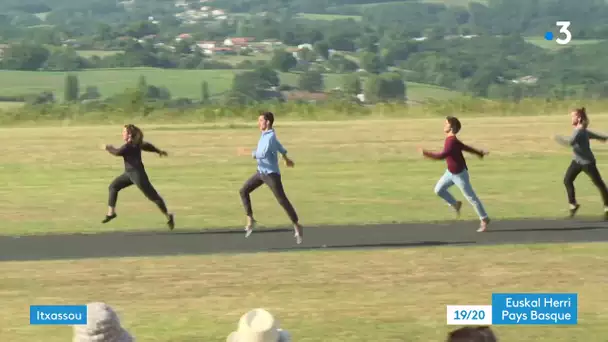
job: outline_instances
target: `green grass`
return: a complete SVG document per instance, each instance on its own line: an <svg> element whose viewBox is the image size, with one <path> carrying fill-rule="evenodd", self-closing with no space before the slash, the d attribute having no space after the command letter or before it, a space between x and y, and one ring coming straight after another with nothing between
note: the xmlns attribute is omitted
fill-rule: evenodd
<svg viewBox="0 0 608 342"><path fill-rule="evenodd" d="M0 101L0 110L8 110L16 108L20 108L24 106L24 103L22 102L3 101L2 101Z"/></svg>
<svg viewBox="0 0 608 342"><path fill-rule="evenodd" d="M443 142L441 118L400 120L362 120L346 122L311 122L285 123L278 112L277 127L280 138L296 162L296 169L284 169L285 186L305 225L453 219L452 213L433 192L434 185L445 169L445 163L425 160L416 152L417 145L440 150ZM108 184L123 171L122 160L100 150L98 146L103 143L119 144L121 127L117 126L4 129L0 132L0 144L3 148L3 161L0 176L0 192L7 199L0 208L4 234L25 234L79 231L92 232L116 230L164 229L164 219L135 187L121 192L118 205L119 219L103 227L99 222L105 211ZM564 114L544 117L507 117L464 119L463 140L472 145L491 150L491 155L484 161L468 156L468 161L474 186L494 219L524 217L562 217L567 209L562 180L571 152L553 142L550 137L555 133L570 134L570 128ZM243 214L237 190L256 167L250 157L235 154L239 147L254 148L259 135L255 127L238 126L186 125L142 125L148 140L170 152L172 157L166 159L147 154L144 160L153 183L179 217L179 228L237 227L243 225ZM270 226L287 224L286 218L269 191L263 188L252 195L258 220ZM600 214L602 207L598 193L585 177L577 183L582 216ZM607 167L605 146L595 145L600 171ZM593 126L600 127L608 126L608 117L595 113ZM475 219L473 211L467 206L463 213L464 219Z"/></svg>
<svg viewBox="0 0 608 342"><path fill-rule="evenodd" d="M257 54L252 54L247 56L239 55L223 55L213 56L212 59L216 61L227 63L234 65L241 63L248 60L253 62L260 60L267 61L272 58L272 53L259 53Z"/></svg>
<svg viewBox="0 0 608 342"><path fill-rule="evenodd" d="M53 26L55 25L41 24L39 25L37 25L27 26L28 29L39 29L44 28L46 29L55 27Z"/></svg>
<svg viewBox="0 0 608 342"><path fill-rule="evenodd" d="M437 3L444 4L450 6L461 6L466 7L471 3L476 3L487 4L487 0L421 0L421 2L428 3Z"/></svg>
<svg viewBox="0 0 608 342"><path fill-rule="evenodd" d="M349 15L345 15L323 14L303 13L299 13L297 17L310 20L324 20L328 21L339 20L353 19L354 20L359 21L363 18L361 16Z"/></svg>
<svg viewBox="0 0 608 342"><path fill-rule="evenodd" d="M406 84L407 88L406 92L408 95L408 99L415 102L419 101L423 101L431 99L437 100L440 99L449 99L460 95L460 93L443 87L426 84L417 83L413 82L407 82Z"/></svg>
<svg viewBox="0 0 608 342"><path fill-rule="evenodd" d="M344 6L354 7L362 10L367 9L378 6L390 5L399 4L403 4L411 2L412 1L405 1L401 2L384 2L370 3L364 4L350 5L346 5ZM333 8L338 8L338 9L342 6L337 6Z"/></svg>
<svg viewBox="0 0 608 342"><path fill-rule="evenodd" d="M33 326L28 324L28 306L34 304L77 304L95 301L105 301L117 310L122 324L140 341L162 342L225 341L227 335L236 328L241 315L253 308L262 307L271 311L297 342L354 342L387 341L444 342L447 331L457 328L446 325L445 309L448 304L490 305L492 292L574 292L579 294L578 326L493 327L500 341L541 341L545 342L604 341L608 340L608 298L605 294L607 257L605 243L591 244L477 247L463 248L450 247L371 251L269 253L153 258L137 258L40 262L0 262L3 280L0 284L0 301L4 305L0 315L2 341L21 342L39 341L54 342L71 341L71 328L63 326Z"/></svg>
<svg viewBox="0 0 608 342"><path fill-rule="evenodd" d="M114 55L122 51L117 51L97 50L77 50L77 52L81 57L90 58L94 56L97 56L102 58L105 57Z"/></svg>
<svg viewBox="0 0 608 342"><path fill-rule="evenodd" d="M569 47L580 45L595 44L603 42L605 40L589 39L573 39L566 45L560 45L553 41L548 41L543 38L545 37L526 37L526 41L532 44L534 44L544 49L557 50Z"/></svg>
<svg viewBox="0 0 608 342"><path fill-rule="evenodd" d="M466 6L470 3L474 3L473 2L485 4L487 2L484 0L420 0L420 2L425 3L437 3L444 4L450 6ZM343 5L350 8L355 7L363 10L368 9L373 7L390 5L399 4L405 4L417 2L414 0L410 0L408 1L397 1L377 2L364 4L352 5ZM337 6L332 8L338 9L343 6Z"/></svg>
<svg viewBox="0 0 608 342"><path fill-rule="evenodd" d="M272 253L0 263L0 273L5 275L0 284L0 340L15 342L37 341L56 342L70 340L71 328L58 326L38 327L27 324L29 304L77 304L103 300L117 309L122 323L138 340L155 342L224 341L243 313L258 306L269 309L298 342L443 341L450 328L445 324L445 307L449 304L489 304L494 292L574 292L579 294L578 326L493 327L501 341L608 341L608 299L605 295L607 243L583 244L421 248L365 251ZM422 159L415 147L442 148L442 119L372 120L288 123L278 113L276 126L279 137L297 163L295 169L282 169L286 190L305 224L379 222L452 219L452 214L433 192L434 184L444 171L446 164ZM98 149L99 143L119 143L121 126L0 129L3 158L0 175L2 234L16 234L164 229L164 219L136 188L125 189L119 196L118 219L103 227L99 222L105 212L107 187L112 178L122 172L122 160ZM570 134L567 114L542 117L463 117L462 141L492 152L484 161L468 157L473 184L493 218L564 216L567 204L561 180L571 153L550 140L553 133ZM153 183L178 215L179 228L241 226L244 222L237 189L255 169L251 158L235 154L239 147L253 148L259 135L253 123L217 125L141 125L148 140L171 153L166 160L147 154L144 160ZM252 195L257 218L266 225L286 225L287 218L267 189L261 188ZM602 209L599 195L584 175L576 182L582 215L597 215ZM601 171L606 169L606 146L593 144ZM593 127L608 126L608 115L595 113ZM475 218L470 207L463 208L463 219Z"/></svg>
<svg viewBox="0 0 608 342"><path fill-rule="evenodd" d="M358 21L362 19L361 16L351 15L344 15L326 14L304 13L298 13L296 17L297 18L312 20L320 20L327 21L338 20L353 19ZM252 15L249 13L231 13L230 15L237 18L240 17L249 17Z"/></svg>
<svg viewBox="0 0 608 342"><path fill-rule="evenodd" d="M200 97L200 86L203 81L207 81L212 94L222 93L229 89L236 70L170 70L150 68L131 68L129 69L107 69L80 71L75 73L79 78L80 85L83 89L89 85L98 87L103 96L108 96L120 93L126 88L136 86L140 75L146 76L148 84L168 87L174 97L185 97L196 98ZM34 72L0 71L0 91L6 96L48 90L55 90L57 98L62 98L63 88L66 72ZM295 82L297 75L293 74L283 74L282 77L284 82ZM328 76L328 83L331 83L332 78Z"/></svg>
<svg viewBox="0 0 608 342"><path fill-rule="evenodd" d="M125 88L135 87L141 74L146 77L148 84L167 87L171 92L173 97L185 97L197 99L200 97L200 89L202 81L208 81L211 95L217 95L229 90L235 72L241 72L245 70L172 70L149 68L132 68L128 69L99 69L76 72L74 74L78 75L81 89L87 86L97 86L104 97L123 92ZM47 72L9 71L1 70L0 75L0 91L4 96L19 95L45 91L54 91L56 98L62 99L66 72ZM428 86L408 83L411 87L408 97L414 100L427 97L429 93L438 90L433 86ZM325 86L327 90L340 86L343 75L335 74L325 74ZM299 74L295 73L280 73L281 83L296 86ZM457 94L446 89L438 88L443 90L440 95L451 94Z"/></svg>

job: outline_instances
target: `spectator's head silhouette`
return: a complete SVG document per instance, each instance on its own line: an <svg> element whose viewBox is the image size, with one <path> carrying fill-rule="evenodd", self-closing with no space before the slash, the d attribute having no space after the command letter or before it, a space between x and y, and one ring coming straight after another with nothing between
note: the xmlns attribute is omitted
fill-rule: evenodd
<svg viewBox="0 0 608 342"><path fill-rule="evenodd" d="M237 331L231 333L227 338L227 342L289 342L291 341L289 333L279 328L279 324L272 315L266 310L258 308L250 311L243 315L239 322Z"/></svg>
<svg viewBox="0 0 608 342"><path fill-rule="evenodd" d="M447 342L496 342L499 340L497 338L490 328L491 327L464 327L451 331L448 335Z"/></svg>
<svg viewBox="0 0 608 342"><path fill-rule="evenodd" d="M97 302L87 304L87 325L75 325L73 328L73 342L134 342L134 338L121 326L118 316L111 307L104 303Z"/></svg>

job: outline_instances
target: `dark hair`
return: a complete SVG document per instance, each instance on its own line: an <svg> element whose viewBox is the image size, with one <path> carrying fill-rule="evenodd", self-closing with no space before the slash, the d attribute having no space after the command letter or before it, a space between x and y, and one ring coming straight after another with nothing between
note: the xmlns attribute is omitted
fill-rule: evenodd
<svg viewBox="0 0 608 342"><path fill-rule="evenodd" d="M456 134L461 130L461 126L462 127L460 122L459 119L453 116L447 116L446 119L450 125L451 128L453 133Z"/></svg>
<svg viewBox="0 0 608 342"><path fill-rule="evenodd" d="M583 107L575 109L576 114L579 118L581 122L585 128L589 125L589 120L585 107Z"/></svg>
<svg viewBox="0 0 608 342"><path fill-rule="evenodd" d="M496 342L498 341L495 335L492 330L488 327L484 326L478 327L464 327L454 330L449 333L447 338L447 342Z"/></svg>
<svg viewBox="0 0 608 342"><path fill-rule="evenodd" d="M131 141L130 142L136 145L140 145L143 141L143 132L136 126L132 124L128 124L124 126L126 128L127 132L131 137Z"/></svg>
<svg viewBox="0 0 608 342"><path fill-rule="evenodd" d="M263 116L266 121L269 121L270 126L272 127L274 122L274 114L271 112L265 111L260 113L260 116Z"/></svg>

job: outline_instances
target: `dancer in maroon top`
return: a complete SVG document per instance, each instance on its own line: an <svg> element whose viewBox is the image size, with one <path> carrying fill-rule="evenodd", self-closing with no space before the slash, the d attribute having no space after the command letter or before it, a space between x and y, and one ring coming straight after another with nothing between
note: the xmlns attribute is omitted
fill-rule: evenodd
<svg viewBox="0 0 608 342"><path fill-rule="evenodd" d="M446 137L443 151L438 153L431 152L421 149L420 150L423 156L436 160L446 160L447 166L447 170L437 183L435 187L435 193L447 202L459 214L463 202L458 201L449 193L448 189L454 184L459 187L464 196L475 209L481 221L480 228L476 231L481 232L486 230L490 220L481 201L480 201L472 187L469 177L468 170L465 159L462 152L464 151L475 154L482 159L488 152L476 149L462 143L455 135L461 130L461 123L456 117L448 116L445 121L444 130Z"/></svg>

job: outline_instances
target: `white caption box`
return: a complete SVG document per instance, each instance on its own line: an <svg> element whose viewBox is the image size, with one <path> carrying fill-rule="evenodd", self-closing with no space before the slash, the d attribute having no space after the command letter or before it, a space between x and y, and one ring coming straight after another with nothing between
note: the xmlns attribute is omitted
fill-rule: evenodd
<svg viewBox="0 0 608 342"><path fill-rule="evenodd" d="M492 325L492 305L447 305L446 316L447 325Z"/></svg>

